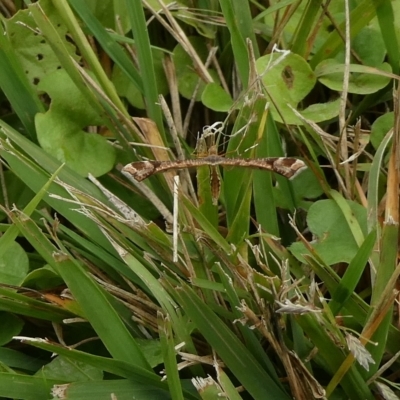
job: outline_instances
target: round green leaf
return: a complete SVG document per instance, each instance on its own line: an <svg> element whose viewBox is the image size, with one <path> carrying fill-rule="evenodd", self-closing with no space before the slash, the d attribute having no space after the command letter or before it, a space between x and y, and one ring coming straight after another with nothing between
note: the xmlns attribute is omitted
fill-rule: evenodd
<svg viewBox="0 0 400 400"><path fill-rule="evenodd" d="M309 203L305 200L318 198L323 192L321 184L311 169L307 168L307 169L293 179L291 181L295 203L301 205L301 208L305 209L309 209ZM274 189L274 193L275 203L279 205L280 208L290 209L290 205L291 201L284 194L281 187L278 184Z"/></svg>
<svg viewBox="0 0 400 400"><path fill-rule="evenodd" d="M20 318L13 314L6 312L0 312L0 346L4 345L11 341L13 337L19 335L24 325L24 322Z"/></svg>
<svg viewBox="0 0 400 400"><path fill-rule="evenodd" d="M193 64L192 59L181 45L179 44L174 48L173 55L173 59L177 76L179 93L184 97L191 100L198 84L199 85L195 100L200 102L203 91L205 88L206 84L195 71L195 67ZM203 62L206 60L209 52L207 48L206 43L201 37L188 37L197 54ZM208 71L215 82L219 82L218 74L213 70L208 69Z"/></svg>
<svg viewBox="0 0 400 400"><path fill-rule="evenodd" d="M21 9L10 18L3 21L6 26L7 35L19 60L23 66L30 81L33 85L37 85L46 76L53 71L57 71L60 67L60 61L50 46L41 34L36 33L36 24L31 13L28 9L23 10ZM51 2L41 2L41 7L45 10L47 18L51 20L56 30L58 31L60 38L64 38L64 47L68 50L70 55L75 61L79 61L80 57L76 53L76 46L66 39L68 30L59 12L52 6ZM20 29L22 25L25 29Z"/></svg>
<svg viewBox="0 0 400 400"><path fill-rule="evenodd" d="M66 164L81 175L86 177L90 173L97 177L106 173L113 168L115 161L115 150L101 135L84 132L82 128L91 125L100 125L104 124L103 117L98 114L77 88L66 72L61 70L49 75L40 83L39 88L48 93L52 100L50 108L45 114L36 114L35 121L38 141L44 150Z"/></svg>
<svg viewBox="0 0 400 400"><path fill-rule="evenodd" d="M29 287L37 290L50 289L62 284L63 282L62 278L56 274L54 272L48 265L44 267L35 269L27 275L23 283L23 287Z"/></svg>
<svg viewBox="0 0 400 400"><path fill-rule="evenodd" d="M371 128L370 140L375 149L377 149L381 142L388 132L389 130L393 128L394 124L394 112L388 112L377 118L372 125Z"/></svg>
<svg viewBox="0 0 400 400"><path fill-rule="evenodd" d="M350 70L349 85L348 89L349 93L363 94L363 95L377 92L388 84L391 78L383 75L379 75L375 74L376 70L364 65L351 64L349 67ZM315 71L319 81L330 89L337 91L341 91L343 88L343 79L344 65L339 63L333 59L327 59L320 63L317 67ZM387 62L375 67L384 72L391 72L391 67Z"/></svg>
<svg viewBox="0 0 400 400"><path fill-rule="evenodd" d="M85 177L90 173L96 177L104 174L111 170L115 161L115 150L102 136L82 131L70 117L53 111L49 111L44 114L37 114L35 120L38 139L41 146L45 151L51 154L61 161L65 163L79 174Z"/></svg>
<svg viewBox="0 0 400 400"><path fill-rule="evenodd" d="M318 201L311 205L307 217L308 226L315 239L310 243L317 253L326 264L331 265L341 262L345 262L349 263L356 254L359 248L344 216L341 210L335 201L329 199ZM367 220L366 209L359 204L352 201L347 201L364 234L367 232ZM291 244L290 249L294 256L303 262L305 261L303 256L310 253L301 241Z"/></svg>
<svg viewBox="0 0 400 400"><path fill-rule="evenodd" d="M352 48L361 60L363 65L373 66L379 68L383 61L385 57L386 53L386 47L381 34L380 30L368 26L365 27L356 35L352 41Z"/></svg>
<svg viewBox="0 0 400 400"><path fill-rule="evenodd" d="M65 70L58 70L44 77L38 86L39 90L48 94L51 99L51 103L50 110L56 111L70 117L74 122L82 128L91 125L100 125L104 124L104 119L92 106L89 100L86 99L82 93L76 86Z"/></svg>
<svg viewBox="0 0 400 400"><path fill-rule="evenodd" d="M0 283L14 285L21 285L27 274L29 269L29 261L27 256L25 252L21 246L18 243L14 242L9 245L7 249L4 253L0 258Z"/></svg>
<svg viewBox="0 0 400 400"><path fill-rule="evenodd" d="M305 118L313 121L314 122L318 122L327 121L335 117L339 114L340 98L339 99L326 103L316 103L299 112Z"/></svg>
<svg viewBox="0 0 400 400"><path fill-rule="evenodd" d="M294 106L303 99L311 91L315 84L316 80L315 75L306 61L298 55L291 53L287 55L284 59L272 68L269 67L282 55L274 53L269 55L261 57L256 61L257 72L262 76L262 79L270 95L274 100L279 102L288 101Z"/></svg>
<svg viewBox="0 0 400 400"><path fill-rule="evenodd" d="M198 101L201 101L203 92L206 87L206 83L198 77L200 76L194 72L188 71L181 74L178 78L178 84L179 92L184 98L191 99L195 90L197 89L195 100ZM208 71L215 81L219 82L216 72L212 70L208 70Z"/></svg>
<svg viewBox="0 0 400 400"><path fill-rule="evenodd" d="M207 107L215 111L224 112L229 111L233 104L233 101L230 95L219 85L215 83L209 83L205 88L202 94L201 99L203 104Z"/></svg>
<svg viewBox="0 0 400 400"><path fill-rule="evenodd" d="M177 76L179 77L180 75L189 71L193 71L193 63L191 58L181 44L178 44L173 51L173 59ZM208 51L206 41L200 37L196 36L197 37L187 37L195 50L197 54L203 62L207 59Z"/></svg>
<svg viewBox="0 0 400 400"><path fill-rule="evenodd" d="M261 57L256 61L257 72L262 76L262 80L267 90L267 94L271 102L272 114L275 120L282 122L281 114L286 122L290 124L298 124L302 122L295 115L289 106L297 109L298 103L306 97L314 87L316 80L315 75L306 61L298 55L290 53L281 61L271 68L271 67L281 56L281 54L274 53L269 55Z"/></svg>

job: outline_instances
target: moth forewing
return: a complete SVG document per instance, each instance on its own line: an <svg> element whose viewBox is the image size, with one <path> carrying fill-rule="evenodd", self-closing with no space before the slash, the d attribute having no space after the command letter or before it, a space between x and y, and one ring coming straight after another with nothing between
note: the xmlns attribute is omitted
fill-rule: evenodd
<svg viewBox="0 0 400 400"><path fill-rule="evenodd" d="M215 182L215 178L213 170L213 167L205 165L197 168L196 172L197 190L199 204L202 211L204 208L204 213L208 215L211 211L211 208L215 208L214 206L218 201L218 194L216 193ZM215 200L216 195L217 199Z"/></svg>
<svg viewBox="0 0 400 400"><path fill-rule="evenodd" d="M212 201L213 205L218 205L218 201L220 194L221 182L219 174L216 167L210 167L210 185L211 189Z"/></svg>

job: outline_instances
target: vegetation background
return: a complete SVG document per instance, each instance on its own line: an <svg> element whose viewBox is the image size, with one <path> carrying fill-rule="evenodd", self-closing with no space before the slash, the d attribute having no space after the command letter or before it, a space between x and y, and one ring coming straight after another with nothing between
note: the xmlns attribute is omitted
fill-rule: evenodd
<svg viewBox="0 0 400 400"><path fill-rule="evenodd" d="M399 106L400 2L385 0L285 1L185 0L169 3L157 0L43 0L37 1L1 1L0 64L1 109L0 130L1 182L0 293L0 397L18 399L235 399L398 399L400 339L398 306ZM124 165L137 160L177 160L204 156L209 151L229 157L254 158L290 156L303 160L308 168L291 180L267 171L236 168L215 171L206 166L179 173L180 184L174 186L176 172L159 173L140 183L121 170Z"/></svg>

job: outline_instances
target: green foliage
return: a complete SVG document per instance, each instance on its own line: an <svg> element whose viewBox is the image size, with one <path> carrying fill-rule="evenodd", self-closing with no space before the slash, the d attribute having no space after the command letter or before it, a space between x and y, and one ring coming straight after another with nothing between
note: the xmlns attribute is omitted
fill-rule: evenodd
<svg viewBox="0 0 400 400"><path fill-rule="evenodd" d="M396 378L400 337L394 306L398 275L399 177L396 165L399 152L397 94L391 91L399 69L400 5L386 0L351 2L348 33L344 1L326 3L282 1L267 8L258 2L223 0L202 1L200 9L185 0L164 8L160 2L117 1L41 0L4 17L0 39L0 84L3 107L0 118L1 191L0 284L0 397L36 400L55 398L92 399L200 399L228 398L281 399L369 399L399 395ZM291 156L305 161L308 168L291 180L269 171L237 167L217 169L201 166L192 175L182 170L178 186L174 179L176 170L154 175L139 183L120 170L127 163L149 159L163 161L207 156L207 152L241 159ZM349 126L359 118L363 125Z"/></svg>
<svg viewBox="0 0 400 400"><path fill-rule="evenodd" d="M3 283L13 285L21 285L29 269L29 261L27 256L25 252L21 246L18 243L14 242L9 245L7 249L0 258L0 281Z"/></svg>
<svg viewBox="0 0 400 400"><path fill-rule="evenodd" d="M388 63L383 63L375 67L378 69L376 70L363 65L349 65L350 75L348 86L348 92L362 95L374 93L387 86L390 81L389 75L391 71L391 67ZM343 85L343 73L345 68L345 64L339 64L333 59L329 59L322 62L316 67L316 73L321 83L333 90L341 90Z"/></svg>
<svg viewBox="0 0 400 400"><path fill-rule="evenodd" d="M346 216L334 200L326 199L328 200L320 200L312 204L308 211L307 218L307 225L313 235L314 239L312 246L325 263L331 265L343 262L349 263L354 257L359 247L349 225ZM351 223L358 225L359 235L364 236L367 230L367 226L366 211L364 207L354 202L347 201L354 219ZM290 246L291 252L304 263L305 257L310 253L307 249L304 243L298 242Z"/></svg>
<svg viewBox="0 0 400 400"><path fill-rule="evenodd" d="M39 144L47 152L55 156L58 160L66 163L72 169L81 175L86 176L90 173L95 176L100 176L111 170L115 162L115 150L101 135L91 135L81 130L87 126L102 125L102 119L92 108L76 87L65 71L56 71L43 79L38 86L39 90L47 93L51 99L51 106L45 114L40 113L36 115L35 122ZM101 159L101 164L97 161Z"/></svg>

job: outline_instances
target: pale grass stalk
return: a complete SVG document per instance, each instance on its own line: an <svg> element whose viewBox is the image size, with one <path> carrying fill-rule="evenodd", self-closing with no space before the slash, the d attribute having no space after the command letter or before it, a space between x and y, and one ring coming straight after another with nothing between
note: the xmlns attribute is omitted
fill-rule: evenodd
<svg viewBox="0 0 400 400"><path fill-rule="evenodd" d="M165 220L167 224L172 224L173 220L173 217L171 213L164 204L146 184L142 182L138 182L129 174L125 172L121 171L121 172L135 187L139 189L156 208L162 215Z"/></svg>
<svg viewBox="0 0 400 400"><path fill-rule="evenodd" d="M163 59L163 67L166 77L169 89L169 92L171 100L171 105L173 117L174 125L179 135L184 139L187 139L184 135L183 126L182 112L180 104L180 97L178 87L178 83L177 79L175 66L173 58L167 54Z"/></svg>
<svg viewBox="0 0 400 400"><path fill-rule="evenodd" d="M178 262L178 247L179 227L178 217L179 213L179 184L180 180L179 179L179 175L175 175L177 176L174 176L173 197L173 262Z"/></svg>
<svg viewBox="0 0 400 400"><path fill-rule="evenodd" d="M159 3L162 9L170 24L170 25L163 19L159 12L158 12L145 0L143 0L144 5L152 12L154 16L163 26L181 45L190 56L191 57L196 68L199 72L203 79L207 82L214 82L206 67L203 63L195 50L189 40L185 32L181 28L175 19L166 5L160 0Z"/></svg>
<svg viewBox="0 0 400 400"><path fill-rule="evenodd" d="M177 158L180 160L184 160L186 157L183 150L181 143L179 139L179 135L175 125L169 108L163 96L159 95L159 101L165 117L167 121L170 134L173 141L175 149L177 154ZM193 202L198 206L197 196L193 186L189 171L187 169L182 171L184 179L184 184L188 191Z"/></svg>
<svg viewBox="0 0 400 400"><path fill-rule="evenodd" d="M189 128L189 125L194 107L195 103L195 99L200 86L200 84L202 79L200 76L199 78L192 96L184 121L183 128L183 132L185 136L187 136L187 132ZM210 50L209 54L205 63L206 68L208 68L211 63L211 62L216 51L216 48L214 48Z"/></svg>
<svg viewBox="0 0 400 400"><path fill-rule="evenodd" d="M341 99L339 113L339 130L341 139L340 144L340 156L338 162L341 158L345 160L349 159L348 151L348 146L346 114L346 109L348 90L350 71L349 72L350 64L350 49L351 45L350 36L350 20L348 0L345 0L344 4L345 10L345 38L346 36L345 45L345 65L343 81L343 89L341 95ZM344 164L345 181L346 185L341 186L346 198L350 198L351 188L350 168L348 164Z"/></svg>

